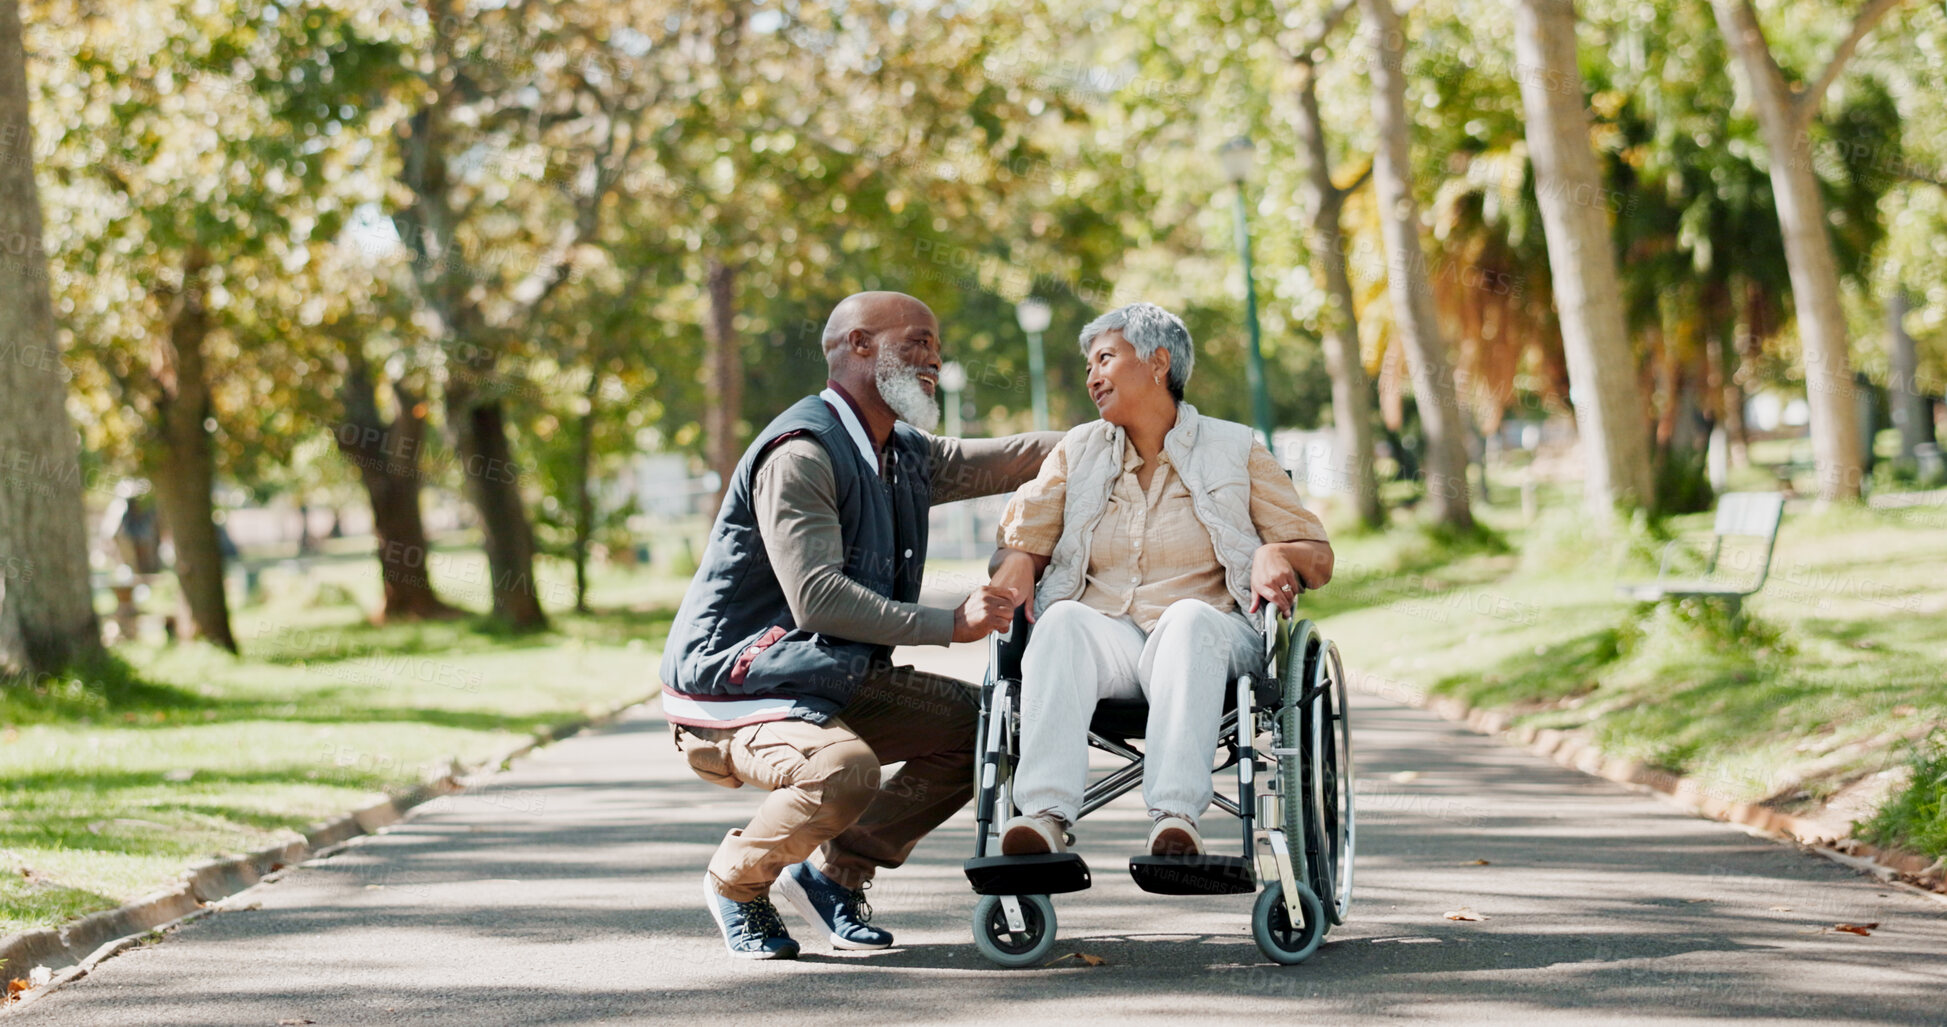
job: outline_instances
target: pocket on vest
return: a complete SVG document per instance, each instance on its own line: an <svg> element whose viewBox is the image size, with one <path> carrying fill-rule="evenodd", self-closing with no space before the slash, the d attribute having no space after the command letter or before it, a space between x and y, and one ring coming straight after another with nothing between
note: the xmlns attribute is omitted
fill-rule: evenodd
<svg viewBox="0 0 1947 1027"><path fill-rule="evenodd" d="M729 680L732 684L741 685L745 682L751 665L762 653L788 634L788 629L781 626L772 626L754 639L737 655L729 674Z"/></svg>

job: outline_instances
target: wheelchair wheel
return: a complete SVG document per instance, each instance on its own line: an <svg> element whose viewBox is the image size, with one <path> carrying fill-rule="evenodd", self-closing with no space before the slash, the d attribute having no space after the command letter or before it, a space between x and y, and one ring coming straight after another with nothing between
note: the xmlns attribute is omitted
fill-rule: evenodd
<svg viewBox="0 0 1947 1027"><path fill-rule="evenodd" d="M1280 883L1273 880L1260 893L1253 908L1252 929L1254 940L1267 958L1280 965L1295 965L1309 957L1323 940L1327 924L1322 905L1314 893L1302 883L1297 886L1302 924L1294 924Z"/></svg>
<svg viewBox="0 0 1947 1027"><path fill-rule="evenodd" d="M1318 672L1329 685L1322 692L1319 705L1320 789L1319 829L1321 857L1313 869L1320 882L1315 890L1321 899L1330 925L1342 924L1351 901L1355 850L1354 782L1352 764L1347 682L1336 645L1328 641L1319 661Z"/></svg>
<svg viewBox="0 0 1947 1027"><path fill-rule="evenodd" d="M1281 704L1275 715L1280 747L1299 752L1279 757L1277 768L1282 811L1281 826L1290 851L1297 883L1316 899L1327 882L1321 866L1324 856L1321 840L1322 819L1319 814L1322 784L1321 776L1315 769L1321 754L1317 738L1319 699L1294 704L1293 698L1304 694L1323 663L1321 640L1308 619L1292 626L1289 645L1281 665ZM1330 927L1328 921L1319 932Z"/></svg>
<svg viewBox="0 0 1947 1027"><path fill-rule="evenodd" d="M1023 968L1042 962L1053 947L1056 939L1057 920L1052 902L1046 895L1018 895L1025 930L1016 932L1010 928L1000 895L984 895L976 904L972 918L973 933L977 949L990 961L1007 968Z"/></svg>

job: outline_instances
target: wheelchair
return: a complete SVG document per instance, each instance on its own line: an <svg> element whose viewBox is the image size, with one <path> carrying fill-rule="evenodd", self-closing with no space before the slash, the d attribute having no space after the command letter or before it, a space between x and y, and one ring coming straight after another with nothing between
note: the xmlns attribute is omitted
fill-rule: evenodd
<svg viewBox="0 0 1947 1027"><path fill-rule="evenodd" d="M1237 676L1228 688L1214 775L1235 768L1235 797L1217 793L1212 804L1239 819L1243 855L1133 856L1128 869L1137 886L1153 894L1187 896L1257 893L1251 929L1259 949L1273 963L1292 966L1311 956L1332 926L1343 923L1352 895L1355 841L1354 788L1345 676L1337 648L1307 618L1288 622L1271 606L1264 611L1265 661L1261 673ZM1089 867L1077 853L999 855L999 825L1011 817L1010 779L1019 754L1020 664L1031 630L1019 610L1008 634L991 636L989 668L982 684L974 856L963 866L978 899L971 920L976 947L987 960L1010 969L1043 963L1056 942L1057 918L1050 896L1086 890L1091 884ZM1083 817L1142 784L1143 754L1136 745L1146 729L1147 703L1138 699L1099 701L1089 727L1089 746L1117 757L1122 764L1087 784L1080 813Z"/></svg>

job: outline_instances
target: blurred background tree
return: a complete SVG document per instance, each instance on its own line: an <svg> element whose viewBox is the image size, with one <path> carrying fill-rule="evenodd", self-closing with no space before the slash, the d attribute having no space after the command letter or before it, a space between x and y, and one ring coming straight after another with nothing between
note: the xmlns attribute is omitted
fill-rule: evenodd
<svg viewBox="0 0 1947 1027"><path fill-rule="evenodd" d="M454 616L435 579L423 496L462 491L491 563L490 614L517 629L546 624L536 557L573 563L584 602L592 553L636 556L640 454L682 457L703 489L720 488L753 429L824 379L819 330L834 301L858 288L899 288L932 303L969 381L959 399L969 433L1020 431L1034 423L1022 299L1048 301L1047 408L1056 427L1093 417L1068 339L1103 308L1147 298L1183 314L1200 348L1190 399L1215 416L1250 421L1243 267L1233 243L1233 200L1245 199L1273 424L1331 431L1350 513L1372 527L1401 515L1461 526L1510 423L1581 424L1589 447L1593 387L1618 411L1605 496L1647 488L1658 513L1709 504L1714 450L1733 465L1747 456L1746 403L1760 392L1807 403L1821 495L1854 495L1869 456L1846 417L1898 425L1901 473L1930 444L1947 345L1947 122L1936 70L1947 57L1947 10L1877 2L1789 21L1769 3L1590 0L1571 14L1547 2L1549 55L1517 58L1517 6L1504 0L1424 0L1403 13L1376 0L1205 0L1176 6L983 2L917 12L902 5L611 0L275 2L271 0L28 0L24 35L54 317L86 480L152 482L173 540L189 629L231 647L216 494L305 504L360 488L370 502L386 619ZM1555 310L1563 268L1580 275L1569 317L1601 320L1606 364L1590 386ZM1558 184L1535 155L1545 126L1550 146L1593 156ZM1233 186L1216 151L1240 134L1254 141L1255 168ZM1766 97L1787 93L1797 129L1782 136ZM1608 297L1620 308L1621 344L1611 318L1581 309ZM1592 256L1606 242L1614 259L1612 291ZM1804 270L1822 244L1833 279ZM1838 387L1871 400L1838 414Z"/></svg>

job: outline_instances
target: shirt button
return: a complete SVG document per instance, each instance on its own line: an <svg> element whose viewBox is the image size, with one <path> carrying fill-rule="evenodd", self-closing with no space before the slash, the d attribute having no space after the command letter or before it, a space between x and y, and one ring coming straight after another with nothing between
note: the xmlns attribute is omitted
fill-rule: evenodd
<svg viewBox="0 0 1947 1027"><path fill-rule="evenodd" d="M913 555L913 550L909 548L904 551L904 558L911 558Z"/></svg>

